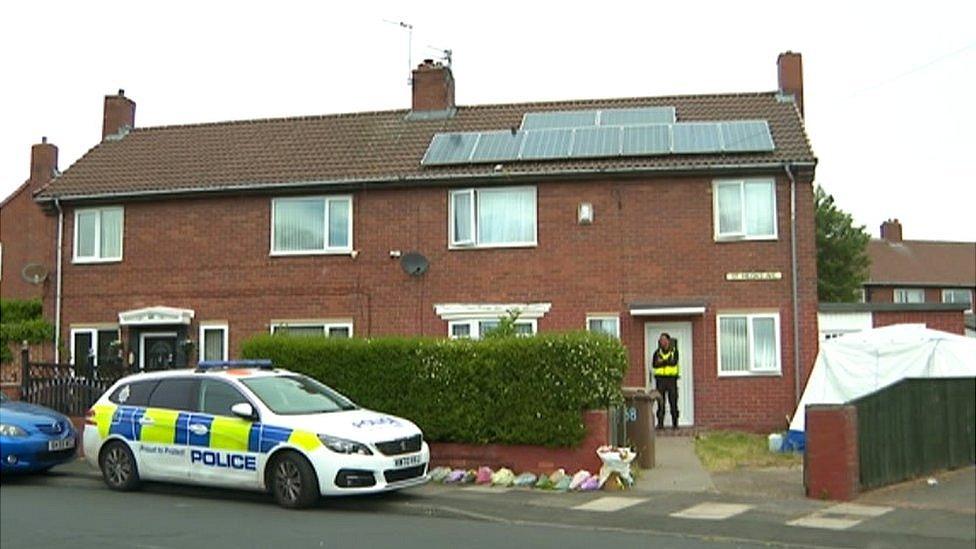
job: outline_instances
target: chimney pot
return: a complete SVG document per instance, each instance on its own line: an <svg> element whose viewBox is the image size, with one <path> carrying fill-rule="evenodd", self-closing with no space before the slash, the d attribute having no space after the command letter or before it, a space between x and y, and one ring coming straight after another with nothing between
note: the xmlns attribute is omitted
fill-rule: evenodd
<svg viewBox="0 0 976 549"><path fill-rule="evenodd" d="M104 103L103 121L102 140L104 141L106 137L117 134L125 128L130 128L134 127L135 108L136 106L135 102L124 96L124 89L119 89L117 95L111 96L105 96Z"/></svg>
<svg viewBox="0 0 976 549"><path fill-rule="evenodd" d="M802 58L801 54L790 51L786 51L778 56L777 62L779 91L784 94L793 95L798 109L801 115L804 116L803 89Z"/></svg>
<svg viewBox="0 0 976 549"><path fill-rule="evenodd" d="M450 67L437 63L430 59L425 59L412 73L412 111L416 112L433 111L449 111L455 107L455 86L452 72Z"/></svg>
<svg viewBox="0 0 976 549"><path fill-rule="evenodd" d="M47 142L47 138L46 136L42 136L41 144L46 144Z"/></svg>

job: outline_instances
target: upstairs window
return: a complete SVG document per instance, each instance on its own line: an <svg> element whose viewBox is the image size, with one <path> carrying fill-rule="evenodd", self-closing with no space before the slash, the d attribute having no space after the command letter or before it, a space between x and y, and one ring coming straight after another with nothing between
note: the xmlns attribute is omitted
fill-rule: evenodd
<svg viewBox="0 0 976 549"><path fill-rule="evenodd" d="M352 251L352 198L348 196L335 196L333 197L314 197L280 198L272 200L272 255L294 255L340 253L348 253Z"/></svg>
<svg viewBox="0 0 976 549"><path fill-rule="evenodd" d="M775 188L773 180L720 180L715 182L713 187L715 236L716 240L767 240L777 238Z"/></svg>
<svg viewBox="0 0 976 549"><path fill-rule="evenodd" d="M924 303L925 301L924 289L918 288L894 288L893 299L894 303L903 303L907 304L918 303Z"/></svg>
<svg viewBox="0 0 976 549"><path fill-rule="evenodd" d="M972 308L973 298L972 290L966 289L944 289L942 292L942 303L954 303L965 304Z"/></svg>
<svg viewBox="0 0 976 549"><path fill-rule="evenodd" d="M509 187L503 188L469 189L450 191L449 234L451 248L480 247L506 247L535 246L537 241L536 204L536 187Z"/></svg>
<svg viewBox="0 0 976 549"><path fill-rule="evenodd" d="M120 261L122 257L123 217L123 207L107 207L103 208L80 209L75 211L74 240L74 261L79 263Z"/></svg>

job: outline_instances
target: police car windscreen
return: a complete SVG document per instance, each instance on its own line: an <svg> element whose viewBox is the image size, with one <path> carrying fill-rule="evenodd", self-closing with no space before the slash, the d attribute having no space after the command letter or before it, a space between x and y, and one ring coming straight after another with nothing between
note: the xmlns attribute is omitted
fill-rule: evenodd
<svg viewBox="0 0 976 549"><path fill-rule="evenodd" d="M269 376L241 380L263 403L275 413L287 415L322 413L357 409L355 405L346 398L323 384L304 376Z"/></svg>

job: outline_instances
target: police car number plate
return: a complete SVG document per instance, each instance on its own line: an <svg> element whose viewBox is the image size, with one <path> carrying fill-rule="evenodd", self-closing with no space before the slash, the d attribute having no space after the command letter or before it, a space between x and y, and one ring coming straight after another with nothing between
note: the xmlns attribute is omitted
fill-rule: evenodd
<svg viewBox="0 0 976 549"><path fill-rule="evenodd" d="M418 453L417 455L408 456L395 459L394 464L395 467L405 467L417 465L421 464L421 457Z"/></svg>
<svg viewBox="0 0 976 549"><path fill-rule="evenodd" d="M51 440L48 445L49 451L55 451L69 449L75 447L75 437L68 437L68 438L56 440Z"/></svg>

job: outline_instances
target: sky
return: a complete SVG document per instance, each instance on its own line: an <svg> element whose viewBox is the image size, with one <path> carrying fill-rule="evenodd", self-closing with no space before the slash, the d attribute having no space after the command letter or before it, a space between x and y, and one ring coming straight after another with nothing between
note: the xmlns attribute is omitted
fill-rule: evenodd
<svg viewBox="0 0 976 549"><path fill-rule="evenodd" d="M779 52L790 50L803 53L806 128L819 162L815 181L875 237L885 218L900 218L906 239L976 240L974 159L976 151L976 2L765 1L515 2L408 2L197 1L140 2L44 0L0 3L0 196L6 196L29 177L30 147L44 136L58 147L62 172L100 140L103 96L121 89L137 103L136 126L144 126L409 108L408 67L451 48L459 105L490 103L775 90L777 85L775 61ZM411 48L399 20L413 25Z"/></svg>

